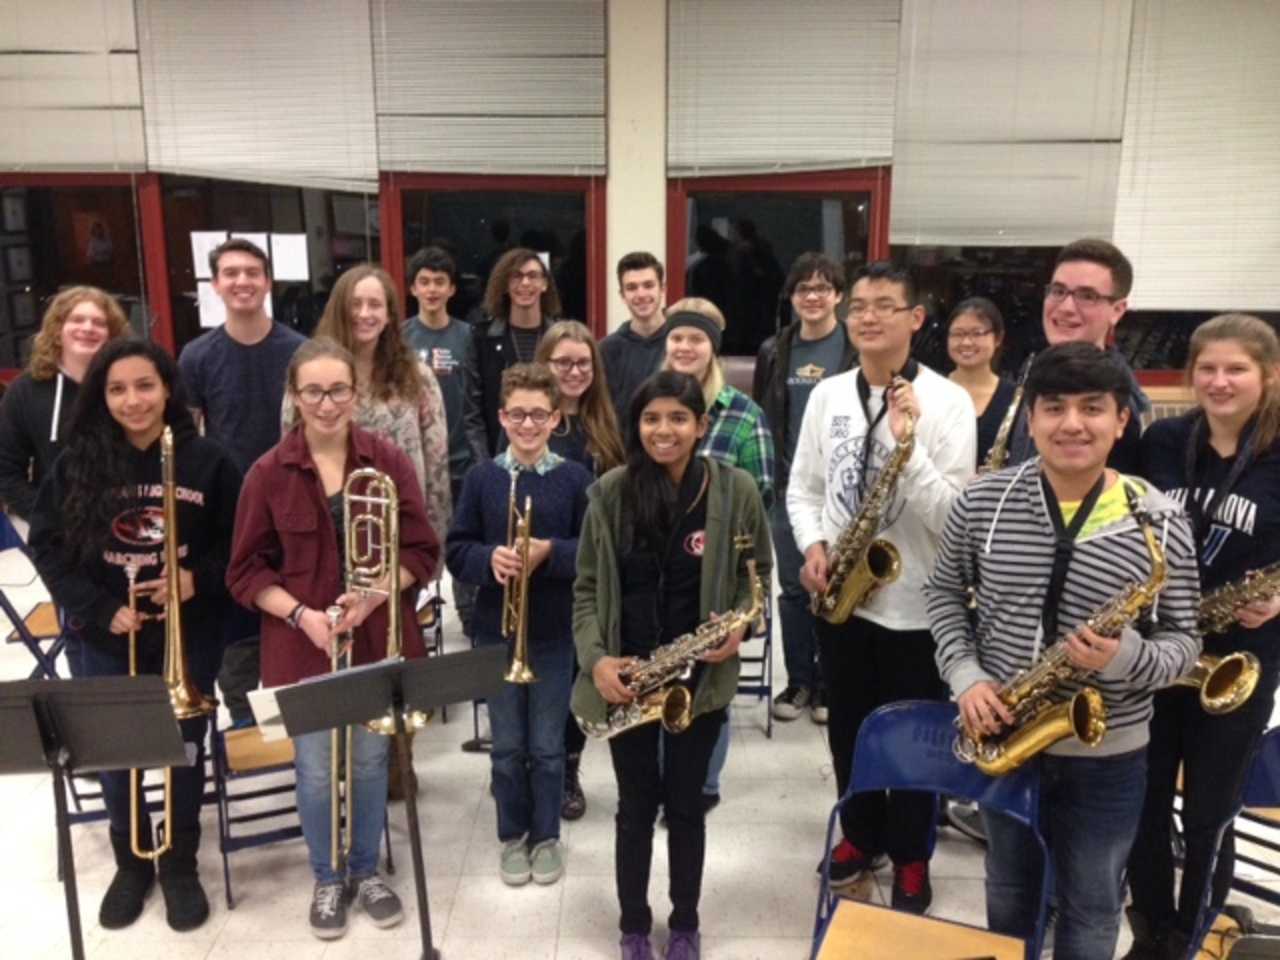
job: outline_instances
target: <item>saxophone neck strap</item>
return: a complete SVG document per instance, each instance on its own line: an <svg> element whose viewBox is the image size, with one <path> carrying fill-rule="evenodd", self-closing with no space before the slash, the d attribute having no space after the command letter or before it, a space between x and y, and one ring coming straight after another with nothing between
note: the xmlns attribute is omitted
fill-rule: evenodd
<svg viewBox="0 0 1280 960"><path fill-rule="evenodd" d="M1208 426L1204 413L1196 416L1186 448L1184 470L1187 490L1186 507L1197 543L1203 543L1214 515L1218 507L1238 484L1242 475L1254 459L1254 429L1257 419L1255 415L1244 427L1238 440L1237 453L1224 481L1212 490L1202 490L1202 476L1211 453Z"/></svg>
<svg viewBox="0 0 1280 960"><path fill-rule="evenodd" d="M1075 540L1092 512L1106 485L1105 469L1079 506L1069 524L1064 522L1060 502L1047 477L1041 472L1040 481L1045 502L1055 533L1054 561L1042 610L1043 635L1046 643L1052 643L1056 639L1058 624L1058 608L1074 549Z"/></svg>
<svg viewBox="0 0 1280 960"><path fill-rule="evenodd" d="M874 431L887 414L889 407L889 393L895 380L900 379L913 382L919 370L918 362L908 356L906 363L900 372L892 373L884 394L880 408L873 419L870 410L871 387L860 367L857 371L855 381L859 401L867 427L859 464L858 485L859 496L865 493L867 472L870 466L870 452L872 448Z"/></svg>

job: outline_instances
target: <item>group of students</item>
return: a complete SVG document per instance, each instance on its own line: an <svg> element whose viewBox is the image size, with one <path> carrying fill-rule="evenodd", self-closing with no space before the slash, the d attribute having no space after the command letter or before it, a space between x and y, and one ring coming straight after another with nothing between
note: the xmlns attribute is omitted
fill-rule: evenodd
<svg viewBox="0 0 1280 960"><path fill-rule="evenodd" d="M1173 956L1194 930L1215 865L1212 901L1221 904L1231 872L1230 830L1216 843L1270 711L1277 674L1275 599L1254 603L1207 650L1252 650L1262 662L1262 682L1246 709L1208 718L1185 690L1154 693L1188 670L1202 647L1195 625L1198 594L1276 559L1280 346L1267 324L1238 314L1215 318L1194 334L1188 364L1194 410L1139 432L1146 400L1109 338L1124 314L1133 270L1108 242L1081 240L1062 250L1043 300L1046 349L1028 369L1009 442L1009 467L974 478L1016 392L993 372L1004 324L991 302L964 300L948 320L949 378L913 361L910 341L926 318L909 274L889 263L866 266L852 283L828 256L802 254L785 284L796 319L759 349L751 398L727 384L718 358L726 320L712 302L690 297L665 307L663 265L648 253L629 254L618 265L619 292L632 317L598 345L584 324L560 318L553 278L534 250L509 250L489 277L485 323L474 328L448 315L457 269L446 251L428 247L409 262L418 315L402 320L392 280L373 264L351 268L338 280L314 340L306 341L265 315L270 262L251 242L231 239L209 256L228 322L188 345L179 361L128 334L120 307L102 291L75 286L52 300L26 372L0 404L0 496L31 525L30 552L68 623L73 674L124 673L124 635L138 633L143 671L158 671L162 647L158 436L166 425L175 433L183 610L193 680L207 692L217 677L236 724L250 721L244 691L326 674L337 638L351 632L356 665L384 656L388 615L377 592L344 592L342 486L352 470L369 465L391 476L400 494L403 651L422 654L412 599L447 564L466 633L478 644L502 644L501 589L522 567L508 540L508 498L533 502L528 615L532 685L510 684L489 701L499 874L507 884L554 883L566 868L559 823L586 810L577 769L585 741L575 717L591 723L633 696L623 679L636 660L750 599L751 584L732 547L745 533L767 584L776 554L787 686L771 708L784 721L807 709L827 727L839 793L848 787L853 746L863 719L887 701L954 695L969 726L992 733L1010 719L996 691L1059 638L1107 703L1110 734L1097 750L1062 742L1042 760L1043 794L1055 870L1058 958L1111 956L1128 874L1134 897L1135 958ZM671 907L666 957L696 958L706 813L716 804L737 677L738 630L689 675L694 721L680 736L647 724L608 741L617 782L616 867L623 960L652 958L648 881L657 812L667 819ZM360 729L353 740L354 835L345 870L330 862L328 736L296 737L299 812L315 879L309 924L318 937L341 936L352 903L386 927L404 915L397 895L375 871L389 765L387 739ZM921 913L929 907L935 798L901 792L861 795L846 807L828 869L837 888L892 860L894 907ZM879 533L899 549L903 573L840 625L812 615L808 598L828 583L828 553L910 431L912 448L890 490ZM171 927L190 930L209 913L196 871L203 720L182 722L196 764L175 772L175 813L158 873ZM1039 875L1020 831L987 817L988 914L993 930L1027 934ZM104 928L123 927L138 917L157 872L129 849L127 777L102 777L118 869L99 912ZM1150 569L1144 537L1127 506L1130 489L1159 530L1169 573L1158 603L1121 637L1101 637L1082 625L1091 612ZM1182 762L1187 866L1176 906L1169 841L1172 789ZM145 571L131 612L125 567Z"/></svg>

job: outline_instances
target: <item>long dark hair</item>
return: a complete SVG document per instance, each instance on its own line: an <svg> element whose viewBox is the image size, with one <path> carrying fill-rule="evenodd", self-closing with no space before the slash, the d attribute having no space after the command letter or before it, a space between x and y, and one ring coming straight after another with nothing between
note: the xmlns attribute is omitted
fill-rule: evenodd
<svg viewBox="0 0 1280 960"><path fill-rule="evenodd" d="M661 545L675 520L677 490L671 482L666 469L653 461L645 450L640 438L640 421L645 408L655 399L670 398L686 408L699 420L705 415L706 407L701 385L690 375L664 369L644 381L634 392L628 411L627 462L627 481L624 487L624 508L634 524L632 532L651 545Z"/></svg>
<svg viewBox="0 0 1280 960"><path fill-rule="evenodd" d="M105 390L109 370L116 361L137 356L152 362L169 394L163 413L164 422L172 428L176 444L197 433L175 362L162 348L147 340L125 338L110 341L99 350L87 371L72 412L65 451L65 499L63 505L63 523L67 540L82 563L100 553L107 540L112 522L124 504L135 496L135 480L131 463L132 446L107 407Z"/></svg>

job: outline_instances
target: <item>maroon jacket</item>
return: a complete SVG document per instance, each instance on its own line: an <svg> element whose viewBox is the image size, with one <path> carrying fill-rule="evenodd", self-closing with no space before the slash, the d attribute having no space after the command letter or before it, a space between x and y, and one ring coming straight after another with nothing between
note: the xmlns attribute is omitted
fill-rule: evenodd
<svg viewBox="0 0 1280 960"><path fill-rule="evenodd" d="M266 586L279 585L310 608L325 610L344 589L339 561L337 535L320 479L299 424L254 464L245 478L237 509L231 557L226 576L229 592L241 605L255 610L254 599ZM413 601L419 587L435 577L440 565L440 542L426 517L421 486L409 459L398 449L372 433L351 426L346 472L369 465L391 476L399 495L400 563L415 574L418 584L401 593L402 647L406 657L423 656L426 651L418 630ZM330 671L330 660L298 629L291 629L285 621L263 612L261 630L261 677L267 687L285 685ZM381 604L356 631L352 664L372 663L386 656L387 608Z"/></svg>

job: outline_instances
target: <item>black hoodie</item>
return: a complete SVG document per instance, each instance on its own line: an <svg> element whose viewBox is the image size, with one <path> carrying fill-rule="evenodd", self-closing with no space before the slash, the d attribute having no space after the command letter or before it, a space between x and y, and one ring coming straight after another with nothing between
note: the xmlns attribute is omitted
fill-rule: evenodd
<svg viewBox="0 0 1280 960"><path fill-rule="evenodd" d="M38 488L60 452L65 429L79 390L79 383L60 372L54 378L38 381L25 372L11 384L0 404L0 497L12 513L30 521Z"/></svg>
<svg viewBox="0 0 1280 960"><path fill-rule="evenodd" d="M130 449L131 465L138 485L135 497L120 507L103 550L84 564L67 540L63 520L68 454L60 456L40 488L32 517L29 542L34 563L56 603L76 622L85 641L113 650L123 650L124 637L112 635L108 628L115 613L128 602L126 564L139 564L138 581L158 579L163 561L164 522L159 440L143 451ZM180 565L193 572L195 595L182 606L183 635L191 658L220 654L224 610L229 601L225 581L241 477L229 455L221 446L186 429L175 436L175 452ZM140 632L140 646L160 648L165 634L162 621L148 621ZM139 610L155 612L148 602L140 601Z"/></svg>
<svg viewBox="0 0 1280 960"><path fill-rule="evenodd" d="M633 331L629 320L601 341L599 349L606 372L611 396L619 424L626 424L630 399L641 383L660 369L665 355L665 327L660 327L658 332L646 338Z"/></svg>

